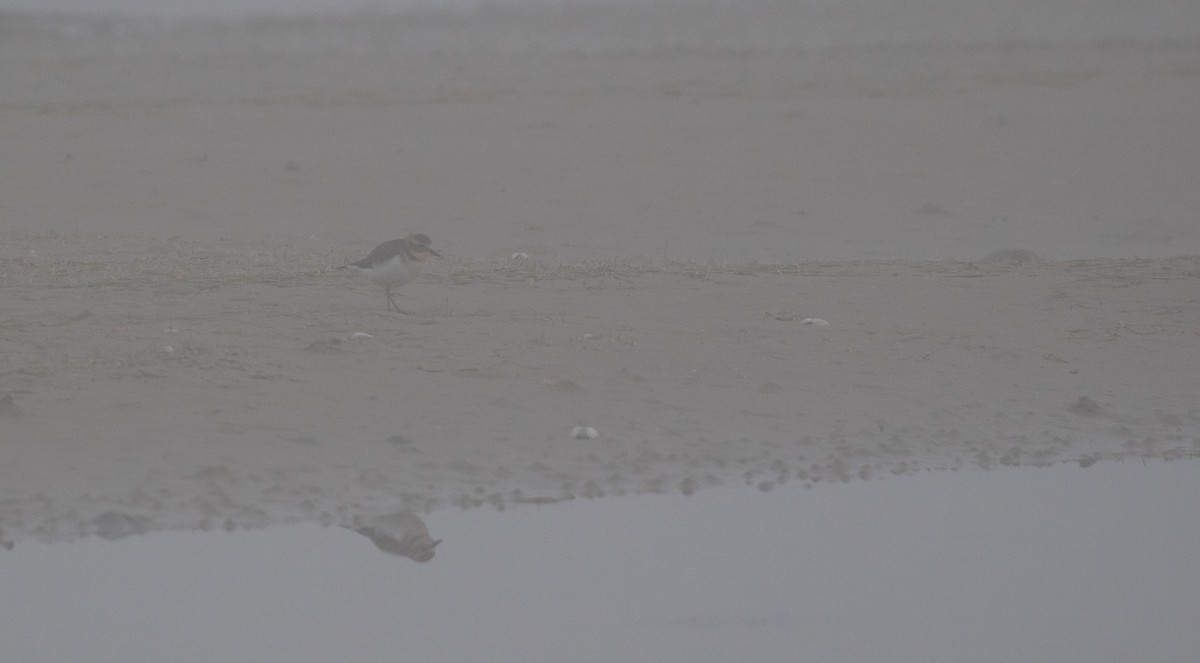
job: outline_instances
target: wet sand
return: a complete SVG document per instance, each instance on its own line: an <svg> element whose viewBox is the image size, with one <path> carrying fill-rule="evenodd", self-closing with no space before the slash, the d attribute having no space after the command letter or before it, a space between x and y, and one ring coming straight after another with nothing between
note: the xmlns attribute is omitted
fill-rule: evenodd
<svg viewBox="0 0 1200 663"><path fill-rule="evenodd" d="M717 486L869 480L936 469L1095 462L1129 456L1174 457L1200 454L1200 305L1196 300L1200 253L1200 127L1195 44L895 48L822 51L505 52L290 48L207 51L190 42L110 45L100 39L23 50L1 70L0 179L0 527L7 538L61 539L96 532L98 516L116 511L129 530L254 526L286 521L345 522L363 512L527 503L648 492L691 492ZM334 269L409 231L427 232L446 258L399 296L408 316L385 313L383 291ZM1006 247L1037 251L1043 261L981 260ZM572 439L576 425L595 427L597 439Z"/></svg>

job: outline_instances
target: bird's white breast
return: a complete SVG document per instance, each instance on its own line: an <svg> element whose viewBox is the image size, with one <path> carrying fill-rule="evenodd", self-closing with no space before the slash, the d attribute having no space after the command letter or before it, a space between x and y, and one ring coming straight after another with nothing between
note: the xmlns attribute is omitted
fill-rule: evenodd
<svg viewBox="0 0 1200 663"><path fill-rule="evenodd" d="M397 255L386 261L374 265L369 269L360 271L371 281L380 285L400 285L411 281L413 277L413 271L401 256Z"/></svg>

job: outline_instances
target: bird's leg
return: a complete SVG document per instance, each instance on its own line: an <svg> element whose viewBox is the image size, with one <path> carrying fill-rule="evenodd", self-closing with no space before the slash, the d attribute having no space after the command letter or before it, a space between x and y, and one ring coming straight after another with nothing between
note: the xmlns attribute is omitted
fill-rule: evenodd
<svg viewBox="0 0 1200 663"><path fill-rule="evenodd" d="M386 294L389 306L388 310L391 311L393 310L399 314L412 315L412 312L401 310L394 301L390 293L390 284L385 284L385 294Z"/></svg>

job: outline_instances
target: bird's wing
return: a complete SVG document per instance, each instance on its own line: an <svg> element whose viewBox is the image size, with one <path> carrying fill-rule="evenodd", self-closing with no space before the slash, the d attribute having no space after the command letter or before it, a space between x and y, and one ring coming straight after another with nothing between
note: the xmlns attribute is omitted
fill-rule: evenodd
<svg viewBox="0 0 1200 663"><path fill-rule="evenodd" d="M396 239L380 244L371 251L365 259L350 264L354 266L362 268L369 268L377 264L382 263L403 252L404 239Z"/></svg>

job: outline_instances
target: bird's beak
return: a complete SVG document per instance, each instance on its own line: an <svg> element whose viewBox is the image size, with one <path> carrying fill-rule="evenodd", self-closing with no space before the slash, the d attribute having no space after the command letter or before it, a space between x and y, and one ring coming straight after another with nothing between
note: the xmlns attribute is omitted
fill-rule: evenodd
<svg viewBox="0 0 1200 663"><path fill-rule="evenodd" d="M441 254L431 248L427 247L425 247L425 251L426 250L433 255L437 257L442 257Z"/></svg>

